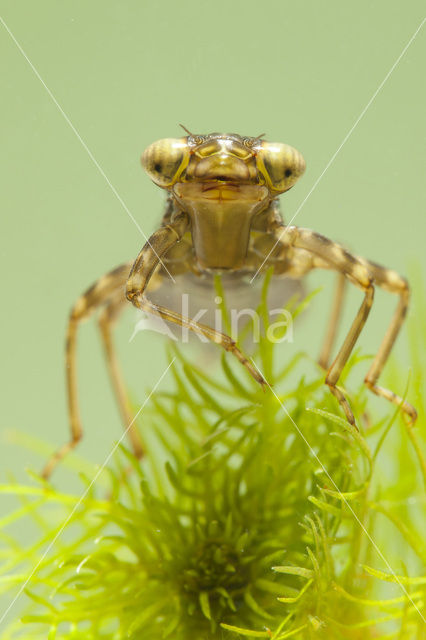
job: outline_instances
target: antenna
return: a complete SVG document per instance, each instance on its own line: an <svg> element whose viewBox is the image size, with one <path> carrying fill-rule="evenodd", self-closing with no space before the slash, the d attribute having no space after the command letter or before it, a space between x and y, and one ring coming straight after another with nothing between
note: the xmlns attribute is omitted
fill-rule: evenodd
<svg viewBox="0 0 426 640"><path fill-rule="evenodd" d="M178 125L188 134L193 137L194 137L194 134L189 131L184 125L180 124Z"/></svg>

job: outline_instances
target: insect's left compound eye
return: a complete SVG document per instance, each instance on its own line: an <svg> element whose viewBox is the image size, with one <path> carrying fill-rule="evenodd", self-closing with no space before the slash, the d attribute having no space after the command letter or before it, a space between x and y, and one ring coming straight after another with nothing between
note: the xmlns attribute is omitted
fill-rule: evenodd
<svg viewBox="0 0 426 640"><path fill-rule="evenodd" d="M305 162L301 153L294 148L288 145L280 143L270 143L262 141L257 150L257 160L258 167L269 185L274 190L281 193L291 188L304 172L305 168Z"/></svg>
<svg viewBox="0 0 426 640"><path fill-rule="evenodd" d="M188 164L190 155L186 137L177 139L173 138L162 139L155 142L148 147L142 155L141 160L142 165L145 170L154 183L161 187L165 188L174 184L177 180L182 172Z"/></svg>

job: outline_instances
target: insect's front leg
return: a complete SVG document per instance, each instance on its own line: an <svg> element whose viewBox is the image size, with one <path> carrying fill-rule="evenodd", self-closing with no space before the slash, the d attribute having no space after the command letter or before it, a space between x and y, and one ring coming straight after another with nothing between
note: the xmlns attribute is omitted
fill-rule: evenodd
<svg viewBox="0 0 426 640"><path fill-rule="evenodd" d="M277 226L273 233L279 243L288 248L294 247L309 252L312 256L312 268L331 268L343 274L343 276L363 291L364 298L350 329L337 355L328 371L325 381L333 394L339 402L349 423L356 426L352 410L343 392L337 385L339 378L360 334L369 314L374 298L374 289L371 276L366 266L358 259L347 252L344 248L328 239L308 229L292 227Z"/></svg>
<svg viewBox="0 0 426 640"><path fill-rule="evenodd" d="M127 298L138 308L158 316L165 320L186 328L221 346L227 351L231 352L244 366L255 380L263 386L267 383L250 360L240 351L231 337L215 330L208 326L185 317L178 313L150 301L144 294L147 286L162 257L183 237L188 225L186 214L179 214L170 224L162 227L152 235L139 254L132 268L127 284Z"/></svg>
<svg viewBox="0 0 426 640"><path fill-rule="evenodd" d="M295 227L282 228L275 231L276 237L284 237L284 242L309 251L317 257L317 266L327 266L341 272L345 277L364 290L365 294L364 300L349 332L326 377L326 382L342 406L349 421L353 424L353 416L342 393L336 386L342 370L366 321L373 299L373 282L385 289L399 295L400 301L377 354L365 379L365 383L375 394L383 397L395 404L401 406L402 411L408 416L411 422L416 421L417 414L414 408L407 402L393 392L375 385L389 355L400 329L407 310L409 297L409 287L405 279L395 272L361 258L353 256L342 247L321 235L307 229L302 229Z"/></svg>

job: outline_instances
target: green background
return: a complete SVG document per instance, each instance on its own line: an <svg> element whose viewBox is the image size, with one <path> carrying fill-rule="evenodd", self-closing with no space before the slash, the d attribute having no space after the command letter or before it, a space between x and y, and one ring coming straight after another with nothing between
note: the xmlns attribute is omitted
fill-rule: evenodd
<svg viewBox="0 0 426 640"><path fill-rule="evenodd" d="M298 208L420 24L424 13L424 2L313 0L297 1L127 1L2 1L2 18L127 207L148 236L161 217L163 195L140 170L139 155L155 139L182 135L179 122L195 132L234 131L251 136L266 132L267 140L288 142L302 151L307 161L307 172L301 183L282 199L288 220ZM73 301L92 281L117 264L135 257L144 241L125 209L5 28L1 28L2 99L1 104L2 151L2 290L1 467L21 477L26 464L40 469L44 458L13 443L13 433L23 432L58 445L68 437L63 372L63 346L67 315ZM424 26L297 216L295 224L313 228L347 245L352 250L405 273L413 263L425 271L425 81L426 30ZM87 432L79 453L101 463L122 431L104 368L95 322L89 322L80 333L79 367L83 417ZM129 385L139 403L161 375L167 363L162 338L147 332L128 344L133 318L131 308L117 332L120 352ZM305 318L303 339L295 334L296 346L317 353L332 285L331 275L315 274L313 283L327 286ZM362 344L368 351L377 346L396 300L380 291ZM399 353L404 353L404 338L399 343Z"/></svg>

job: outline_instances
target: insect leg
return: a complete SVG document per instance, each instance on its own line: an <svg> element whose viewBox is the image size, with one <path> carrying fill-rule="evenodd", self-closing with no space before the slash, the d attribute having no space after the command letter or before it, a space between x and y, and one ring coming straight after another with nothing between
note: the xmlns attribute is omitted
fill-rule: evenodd
<svg viewBox="0 0 426 640"><path fill-rule="evenodd" d="M245 367L254 379L263 386L266 382L254 366L237 347L235 341L225 334L217 331L206 325L191 320L174 311L168 309L152 302L145 297L144 292L154 271L158 265L161 257L182 238L188 224L186 217L175 218L175 223L162 227L152 235L139 254L131 271L127 284L127 298L138 308L158 316L165 320L186 328L221 346L227 351L231 352Z"/></svg>
<svg viewBox="0 0 426 640"><path fill-rule="evenodd" d="M345 412L346 417L349 423L355 426L355 420L351 409L342 391L336 386L345 365L352 351L369 314L373 302L374 294L374 288L371 284L365 287L365 292L364 299L361 305L349 331L338 353L327 374L325 381L329 387L331 392L335 395Z"/></svg>
<svg viewBox="0 0 426 640"><path fill-rule="evenodd" d="M83 434L78 403L77 384L76 349L77 330L80 323L90 317L101 305L106 304L122 289L124 298L124 288L131 265L128 262L102 277L83 294L77 301L71 311L68 323L66 342L66 377L69 417L71 436L70 441L58 449L48 461L42 472L42 476L47 479L61 459L70 451L74 449L81 439Z"/></svg>
<svg viewBox="0 0 426 640"><path fill-rule="evenodd" d="M152 302L145 298L142 293L138 296L135 304L135 298L131 301L139 308L156 315L167 321L188 329L199 335L201 335L232 353L248 371L253 378L263 386L267 384L262 376L236 345L235 341L229 336L223 333L217 331L208 326L185 317L178 313Z"/></svg>
<svg viewBox="0 0 426 640"><path fill-rule="evenodd" d="M318 362L322 368L327 369L329 365L330 357L333 345L336 337L337 329L341 317L346 281L345 276L339 272L334 297L333 305L324 342L321 351Z"/></svg>
<svg viewBox="0 0 426 640"><path fill-rule="evenodd" d="M143 454L143 449L139 433L134 422L134 417L126 391L112 339L112 328L116 321L119 314L128 303L125 296L125 290L124 286L122 292L106 306L99 317L99 326L103 342L107 364L112 384L116 397L123 425L129 438L135 457L141 458ZM126 279L130 270L130 268L126 273Z"/></svg>
<svg viewBox="0 0 426 640"><path fill-rule="evenodd" d="M399 295L399 302L377 353L366 376L365 381L366 386L375 394L384 398L396 405L400 405L402 410L408 417L411 424L415 422L417 417L417 413L414 407L393 392L376 384L397 337L407 312L409 302L410 292L408 283L404 278L394 271L368 261L364 261L374 279L375 283L384 289L388 291Z"/></svg>
<svg viewBox="0 0 426 640"><path fill-rule="evenodd" d="M283 237L283 245L292 246L309 252L314 255L313 267L333 268L340 273L364 292L364 298L350 329L337 355L328 371L325 381L343 409L349 423L355 426L355 420L350 405L341 389L336 386L344 367L352 351L369 314L374 299L374 289L369 271L362 261L349 253L342 247L327 238L308 229L293 227L286 227L283 235L283 227L278 227L273 234L278 238Z"/></svg>

